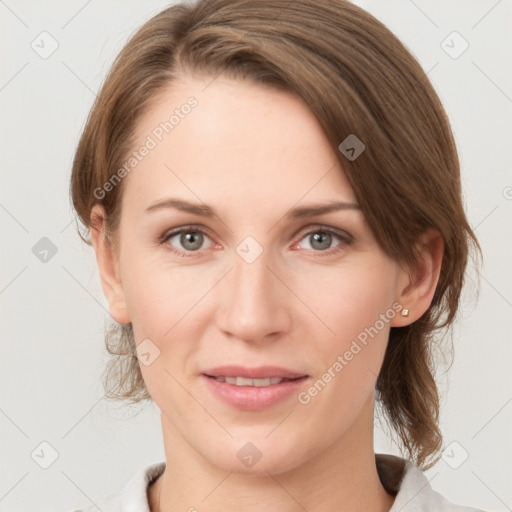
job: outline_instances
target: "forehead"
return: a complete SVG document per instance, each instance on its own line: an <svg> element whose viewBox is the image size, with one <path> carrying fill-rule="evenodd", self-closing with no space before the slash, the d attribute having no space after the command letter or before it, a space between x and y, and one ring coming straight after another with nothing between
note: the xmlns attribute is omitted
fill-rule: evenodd
<svg viewBox="0 0 512 512"><path fill-rule="evenodd" d="M148 203L168 193L175 196L178 191L194 200L209 198L216 202L233 199L261 207L267 202L277 198L292 203L298 202L304 194L330 199L355 200L352 191L346 180L335 150L330 145L318 121L302 100L295 95L250 82L243 82L222 78L182 76L161 93L138 123L133 151L139 152L145 146L149 148L127 177L125 194L141 203Z"/></svg>

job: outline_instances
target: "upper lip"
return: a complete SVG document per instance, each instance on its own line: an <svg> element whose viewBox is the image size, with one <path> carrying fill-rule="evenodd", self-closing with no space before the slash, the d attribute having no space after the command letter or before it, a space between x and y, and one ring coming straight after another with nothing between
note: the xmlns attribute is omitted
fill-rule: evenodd
<svg viewBox="0 0 512 512"><path fill-rule="evenodd" d="M290 370L282 367L272 366L247 367L235 365L228 365L204 370L202 374L213 377L241 377L253 379L272 378L280 378L293 379L307 376L306 374Z"/></svg>

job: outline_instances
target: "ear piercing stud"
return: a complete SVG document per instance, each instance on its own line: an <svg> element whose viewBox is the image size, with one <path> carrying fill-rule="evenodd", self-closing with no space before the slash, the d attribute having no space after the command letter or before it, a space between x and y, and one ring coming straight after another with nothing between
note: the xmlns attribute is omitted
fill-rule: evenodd
<svg viewBox="0 0 512 512"><path fill-rule="evenodd" d="M407 317L409 314L409 309L403 308L401 311L402 316L403 316Z"/></svg>

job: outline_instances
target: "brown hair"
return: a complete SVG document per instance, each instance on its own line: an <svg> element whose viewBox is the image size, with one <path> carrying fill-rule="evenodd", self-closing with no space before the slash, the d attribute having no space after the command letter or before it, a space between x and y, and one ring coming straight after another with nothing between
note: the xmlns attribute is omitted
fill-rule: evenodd
<svg viewBox="0 0 512 512"><path fill-rule="evenodd" d="M433 373L433 333L452 324L458 308L470 246L480 248L465 216L461 195L459 161L449 122L439 99L422 68L405 47L383 24L364 10L344 0L205 0L190 4L179 4L165 9L142 26L118 55L95 101L80 139L73 164L71 190L73 205L87 231L99 219L90 219L93 204L102 203L106 213L106 233L114 248L120 213L123 182L98 198L97 191L115 174L130 151L138 119L181 72L214 77L222 73L229 78L249 80L298 95L316 116L334 149L349 135L354 134L365 144L365 151L353 161L338 151L339 159L377 242L387 254L402 264L414 264L417 240L429 227L438 230L445 244L439 282L431 305L421 318L407 327L391 328L388 346L376 386L376 396L412 461L426 469L438 461L443 439L439 427L439 396ZM106 345L111 357L104 382L108 398L129 400L133 403L149 398L138 364L131 325L113 325L106 331ZM76 226L83 241L91 244Z"/></svg>

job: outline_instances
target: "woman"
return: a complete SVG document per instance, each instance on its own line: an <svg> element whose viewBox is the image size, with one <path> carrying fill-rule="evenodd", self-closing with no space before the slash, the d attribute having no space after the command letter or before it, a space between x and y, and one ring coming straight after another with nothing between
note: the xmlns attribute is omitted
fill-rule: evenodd
<svg viewBox="0 0 512 512"><path fill-rule="evenodd" d="M106 381L110 396L132 401L153 400L160 409L166 460L138 472L123 490L100 505L101 511L126 510L173 512L178 510L441 511L475 510L453 504L432 490L422 471L439 460L443 440L438 424L439 398L431 364L431 341L439 329L449 327L455 319L469 252L479 246L463 212L457 152L443 107L419 64L390 31L368 13L344 0L211 0L169 7L145 24L120 52L93 106L74 159L71 188L73 203L95 249L103 289L116 324L107 336L107 347L114 356ZM374 404L380 405L404 447L405 458L373 453Z"/></svg>

